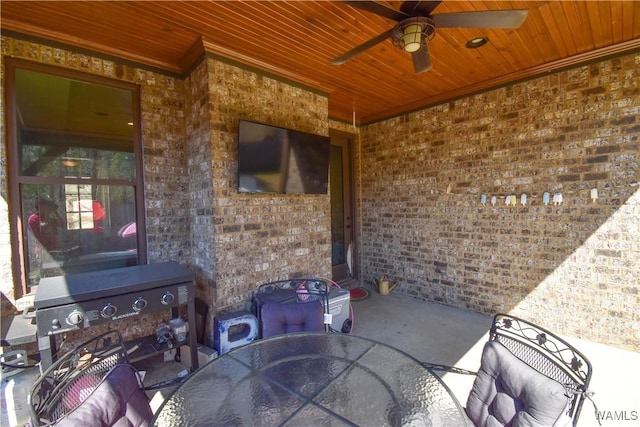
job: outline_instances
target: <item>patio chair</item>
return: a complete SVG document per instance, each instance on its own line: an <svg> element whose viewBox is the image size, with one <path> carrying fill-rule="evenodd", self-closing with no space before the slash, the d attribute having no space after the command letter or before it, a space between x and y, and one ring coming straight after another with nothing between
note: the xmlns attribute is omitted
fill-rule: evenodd
<svg viewBox="0 0 640 427"><path fill-rule="evenodd" d="M300 332L325 331L325 326L323 321L324 313L322 303L317 300L295 304L297 303L288 303L268 302L263 305L261 310L262 328L262 337L266 338L271 336L289 333Z"/></svg>
<svg viewBox="0 0 640 427"><path fill-rule="evenodd" d="M258 287L254 296L255 307L253 311L258 319L260 333L260 337L265 337L264 330L266 326L269 334L279 330L286 330L290 332L300 328L305 328L299 330L310 331L317 330L318 308L320 308L320 330L330 332L331 318L329 310L329 285L325 280L312 278L314 279L295 279L271 282L263 284ZM266 314L267 318L262 317Z"/></svg>
<svg viewBox="0 0 640 427"><path fill-rule="evenodd" d="M592 372L591 364L585 356L560 337L528 321L505 314L497 314L493 320L489 340L484 346L480 366L467 401L465 410L472 423L478 427L495 426L576 426L585 398L591 399L588 387ZM445 370L460 373L473 373L465 370L426 363L427 367L436 370Z"/></svg>
<svg viewBox="0 0 640 427"><path fill-rule="evenodd" d="M110 426L130 426L134 427L147 426L153 415L136 368L129 364L127 353L119 331L110 331L85 342L58 359L36 380L28 396L28 403L32 426L89 426L93 425Z"/></svg>

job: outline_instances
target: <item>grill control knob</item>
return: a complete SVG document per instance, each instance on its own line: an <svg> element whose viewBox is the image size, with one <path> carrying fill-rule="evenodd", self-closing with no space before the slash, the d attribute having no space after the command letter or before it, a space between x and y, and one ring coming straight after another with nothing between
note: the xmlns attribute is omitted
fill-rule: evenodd
<svg viewBox="0 0 640 427"><path fill-rule="evenodd" d="M147 302L144 298L140 297L134 301L134 302L132 306L133 310L137 311L141 311L143 309L147 306Z"/></svg>
<svg viewBox="0 0 640 427"><path fill-rule="evenodd" d="M107 318L109 318L116 314L118 308L110 303L106 303L108 304L102 309L101 313L102 317Z"/></svg>
<svg viewBox="0 0 640 427"><path fill-rule="evenodd" d="M170 292L167 291L161 298L161 302L163 305L167 305L171 304L174 300L175 299L174 295Z"/></svg>
<svg viewBox="0 0 640 427"><path fill-rule="evenodd" d="M73 310L67 317L66 321L68 324L73 326L78 325L84 320L84 314L77 310Z"/></svg>

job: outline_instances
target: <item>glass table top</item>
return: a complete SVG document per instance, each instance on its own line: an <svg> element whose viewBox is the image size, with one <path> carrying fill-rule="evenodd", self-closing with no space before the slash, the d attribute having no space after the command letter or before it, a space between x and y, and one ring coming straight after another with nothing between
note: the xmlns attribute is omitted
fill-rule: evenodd
<svg viewBox="0 0 640 427"><path fill-rule="evenodd" d="M352 335L319 333L297 333L263 339L233 350L207 364L190 375L163 404L153 422L155 426L271 426L275 425L294 426L326 425L331 426L467 426L466 418L458 402L439 378L410 356L387 345Z"/></svg>

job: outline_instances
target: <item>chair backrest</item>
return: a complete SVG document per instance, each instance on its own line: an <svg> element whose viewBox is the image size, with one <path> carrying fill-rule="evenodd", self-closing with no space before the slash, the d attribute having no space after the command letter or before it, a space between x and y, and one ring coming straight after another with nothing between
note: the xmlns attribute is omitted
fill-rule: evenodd
<svg viewBox="0 0 640 427"><path fill-rule="evenodd" d="M325 331L329 332L330 320L329 297L329 285L325 280L314 278L299 278L286 280L270 282L258 286L254 296L255 308L254 313L258 319L260 332L260 336L264 338L263 328L262 309L265 304L270 303L293 304L295 305L315 301L320 301L324 317L323 319Z"/></svg>
<svg viewBox="0 0 640 427"><path fill-rule="evenodd" d="M66 397L66 404L72 409L53 425L57 427L69 427L99 425L104 426L118 426L147 427L153 416L149 401L144 391L137 369L129 364L118 364L112 368L96 386L90 385L86 390L82 384L76 382Z"/></svg>
<svg viewBox="0 0 640 427"><path fill-rule="evenodd" d="M262 331L262 337L264 338L277 335L296 332L325 331L324 319L324 313L323 306L319 300L312 300L314 301L295 303L288 303L268 302L262 305L261 311Z"/></svg>
<svg viewBox="0 0 640 427"><path fill-rule="evenodd" d="M523 422L528 425L576 425L591 377L591 364L585 356L560 337L528 321L505 314L497 314L494 318L490 333L490 339L484 348L480 369L467 403L467 413L476 425L486 425L487 421L507 424Z"/></svg>
<svg viewBox="0 0 640 427"><path fill-rule="evenodd" d="M69 415L73 413L79 414L98 409L95 404L119 405L118 409L111 406L108 412L112 415L129 413L142 414L143 419L150 420L152 415L148 400L142 388L135 368L129 364L128 355L119 331L109 331L81 344L58 359L35 381L27 398L31 419L33 425L74 425ZM103 396L105 392L111 396L120 395L121 399L108 399L97 397L90 398L98 388ZM102 425L110 425L104 419ZM139 419L136 414L132 419ZM100 419L96 413L95 420Z"/></svg>

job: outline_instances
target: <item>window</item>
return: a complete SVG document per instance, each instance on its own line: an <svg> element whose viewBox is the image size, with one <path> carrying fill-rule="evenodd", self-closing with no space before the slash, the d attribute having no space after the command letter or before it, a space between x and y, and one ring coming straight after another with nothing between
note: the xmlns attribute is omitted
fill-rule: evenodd
<svg viewBox="0 0 640 427"><path fill-rule="evenodd" d="M23 292L28 292L42 277L121 267L146 263L143 205L141 145L139 134L139 91L137 86L22 61L7 60L7 132L9 148L10 204L14 257L14 276L20 278Z"/></svg>

